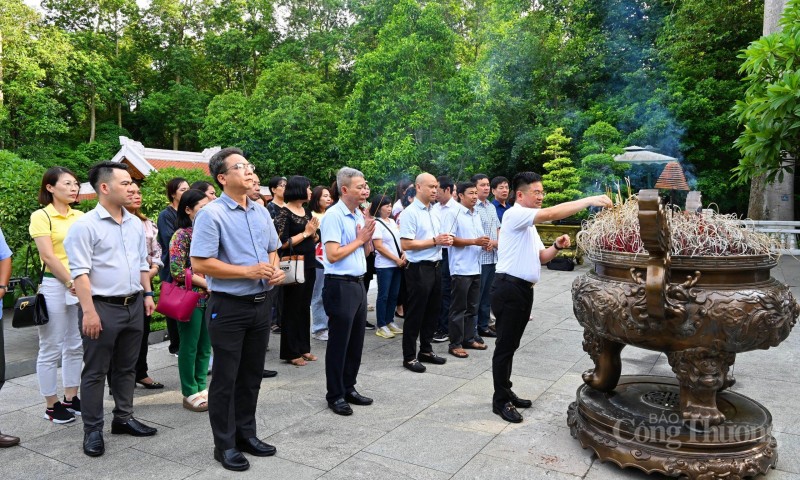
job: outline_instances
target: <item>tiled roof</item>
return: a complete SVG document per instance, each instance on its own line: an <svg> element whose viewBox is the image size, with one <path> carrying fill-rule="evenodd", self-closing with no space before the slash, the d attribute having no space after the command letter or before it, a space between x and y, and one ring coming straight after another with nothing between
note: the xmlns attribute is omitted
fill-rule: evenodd
<svg viewBox="0 0 800 480"><path fill-rule="evenodd" d="M146 158L146 161L152 165L156 170L160 170L166 168L191 169L202 169L208 176L210 173L208 163L204 162L189 162L183 161L163 160Z"/></svg>

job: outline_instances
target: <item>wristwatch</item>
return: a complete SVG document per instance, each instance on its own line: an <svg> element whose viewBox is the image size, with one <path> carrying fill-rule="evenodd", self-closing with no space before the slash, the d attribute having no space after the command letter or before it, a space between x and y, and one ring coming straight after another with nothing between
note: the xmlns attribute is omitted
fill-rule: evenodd
<svg viewBox="0 0 800 480"><path fill-rule="evenodd" d="M557 251L560 251L567 247L559 247L554 241L553 246Z"/></svg>
<svg viewBox="0 0 800 480"><path fill-rule="evenodd" d="M73 279L72 281L71 279L66 282L64 282L64 286L68 289L72 288L74 284Z"/></svg>
<svg viewBox="0 0 800 480"><path fill-rule="evenodd" d="M305 232L303 232L302 235L303 239L307 239L309 235Z"/></svg>
<svg viewBox="0 0 800 480"><path fill-rule="evenodd" d="M8 289L7 285L0 285L0 289L2 289L8 291Z"/></svg>
<svg viewBox="0 0 800 480"><path fill-rule="evenodd" d="M149 292L145 292L142 294L146 297L154 297L154 292L152 291L147 291Z"/></svg>

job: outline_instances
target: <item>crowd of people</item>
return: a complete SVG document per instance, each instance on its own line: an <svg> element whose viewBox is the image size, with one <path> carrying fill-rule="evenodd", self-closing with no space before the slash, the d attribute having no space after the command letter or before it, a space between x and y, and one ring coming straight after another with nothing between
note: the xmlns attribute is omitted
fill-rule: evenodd
<svg viewBox="0 0 800 480"><path fill-rule="evenodd" d="M413 182L401 182L393 199L385 194L371 196L367 179L356 169L341 167L332 186L315 186L305 176L272 177L265 189L240 149L226 147L210 158L209 168L215 184L175 178L166 183L166 206L155 223L141 213L141 193L123 163L99 162L87 174L98 197L98 206L85 214L73 208L79 189L78 175L63 167L52 167L44 175L38 197L42 207L31 215L30 229L45 270L40 292L45 296L50 322L39 327L38 383L45 403L44 418L57 424L83 419L85 455L100 456L105 452L103 402L106 380L115 403L110 432L138 436L155 435L158 431L133 417L133 396L135 385L154 390L165 386L148 375L147 339L154 306L153 278L194 293L190 318L167 318L170 353L177 355L183 408L208 414L214 439L214 458L229 470L246 470L250 464L244 455L273 456L277 449L257 438L255 412L261 380L278 374L263 367L270 334L280 334L280 359L300 368L319 359L312 352L312 339L325 343L326 400L333 413L351 416L352 405L365 406L374 402L356 390L365 334L370 327L384 340L402 335L402 366L416 374L448 360L434 352L433 343L448 342L447 353L459 361L488 348L484 337L497 337L492 360L494 387L492 410L510 423L523 421L518 409L532 405L511 391L512 362L532 309L533 291L541 266L571 244L566 234L545 248L534 224L566 217L586 208L612 205L605 194L542 209L542 178L531 172L521 172L511 179L477 174L464 183L422 172ZM9 279L11 254L0 232L0 302ZM376 327L367 322L369 282L377 276ZM0 433L0 446L14 446L20 439ZM57 364L61 358L63 397L58 397ZM289 279L284 272L294 262Z"/></svg>

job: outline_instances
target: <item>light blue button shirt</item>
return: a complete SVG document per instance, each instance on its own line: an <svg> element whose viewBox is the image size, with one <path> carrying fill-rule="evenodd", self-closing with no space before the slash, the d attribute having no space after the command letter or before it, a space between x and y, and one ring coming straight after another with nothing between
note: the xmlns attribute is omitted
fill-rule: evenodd
<svg viewBox="0 0 800 480"><path fill-rule="evenodd" d="M415 198L413 202L404 210L400 217L400 235L402 239L421 240L429 240L434 238L442 232L440 220L436 216L432 214L432 204L427 207L419 200ZM431 246L431 247L419 250L406 250L406 257L410 263L416 263L422 261L438 261L442 259L441 246Z"/></svg>
<svg viewBox="0 0 800 480"><path fill-rule="evenodd" d="M325 274L337 275L360 276L365 275L367 266L364 248L357 248L354 252L334 263L328 262L325 245L330 242L345 246L357 239L357 224L364 228L365 222L364 216L357 208L355 212L349 210L346 204L341 200L327 210L320 224L321 236L321 241L323 245L323 265Z"/></svg>
<svg viewBox="0 0 800 480"><path fill-rule="evenodd" d="M443 220L446 228L456 237L463 239L474 239L483 236L483 229L480 215L475 209L471 211L462 205L456 203L456 207L449 209ZM480 258L482 250L480 246L471 245L462 247L453 246L449 248L449 266L451 275L477 275L481 274Z"/></svg>
<svg viewBox="0 0 800 480"><path fill-rule="evenodd" d="M12 252L7 244L4 236L2 230L0 230L0 260L4 260L12 256ZM2 298L0 298L0 320L2 317L2 307L3 305ZM0 328L2 327L0 324Z"/></svg>
<svg viewBox="0 0 800 480"><path fill-rule="evenodd" d="M269 263L269 254L277 250L280 245L278 235L271 217L266 208L248 199L246 209L242 208L235 200L223 193L219 198L209 203L196 214L194 225L190 253L190 257L215 258L230 265L251 266L261 262ZM207 276L209 290L234 295L254 295L271 289L267 279L258 280L245 278L224 279Z"/></svg>

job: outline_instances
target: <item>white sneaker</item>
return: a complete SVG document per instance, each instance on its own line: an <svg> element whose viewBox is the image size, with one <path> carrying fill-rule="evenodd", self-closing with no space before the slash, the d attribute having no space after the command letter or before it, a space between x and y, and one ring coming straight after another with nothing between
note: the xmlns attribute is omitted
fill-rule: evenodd
<svg viewBox="0 0 800 480"><path fill-rule="evenodd" d="M313 338L320 341L328 341L329 338L328 331L327 329L313 334Z"/></svg>
<svg viewBox="0 0 800 480"><path fill-rule="evenodd" d="M395 337L395 334L390 330L388 326L384 326L379 328L376 330L376 335L386 339L390 339Z"/></svg>
<svg viewBox="0 0 800 480"><path fill-rule="evenodd" d="M398 325L394 322L391 322L388 326L389 329L392 333L397 334L401 334L403 333L403 329Z"/></svg>

